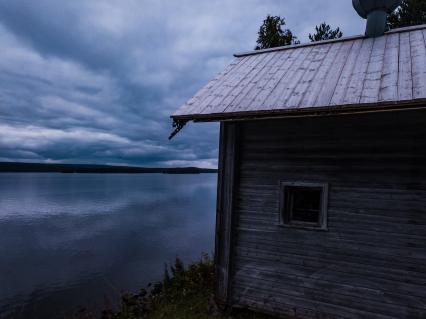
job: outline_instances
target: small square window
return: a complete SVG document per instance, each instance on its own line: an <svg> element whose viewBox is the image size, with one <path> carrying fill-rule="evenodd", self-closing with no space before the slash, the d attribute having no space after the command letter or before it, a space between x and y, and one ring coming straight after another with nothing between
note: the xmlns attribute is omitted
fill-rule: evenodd
<svg viewBox="0 0 426 319"><path fill-rule="evenodd" d="M281 182L280 186L281 192L280 206L281 224L289 226L308 228L313 228L326 229L327 225L327 219L326 214L327 206L328 188L326 184L308 183L297 183Z"/></svg>

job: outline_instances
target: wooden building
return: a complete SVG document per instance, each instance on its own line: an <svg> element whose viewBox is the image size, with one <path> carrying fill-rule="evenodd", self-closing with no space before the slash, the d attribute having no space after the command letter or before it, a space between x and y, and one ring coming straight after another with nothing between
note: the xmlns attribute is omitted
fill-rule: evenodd
<svg viewBox="0 0 426 319"><path fill-rule="evenodd" d="M394 30L374 39L361 36L237 54L232 63L172 116L178 128L188 121L221 121L216 244L216 299L231 307L242 307L291 318L373 318L377 319L426 318L426 25Z"/></svg>

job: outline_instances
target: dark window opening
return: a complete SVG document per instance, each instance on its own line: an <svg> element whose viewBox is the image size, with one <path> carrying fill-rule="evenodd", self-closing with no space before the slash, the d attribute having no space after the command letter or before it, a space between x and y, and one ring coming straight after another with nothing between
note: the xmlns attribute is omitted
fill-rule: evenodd
<svg viewBox="0 0 426 319"><path fill-rule="evenodd" d="M326 225L327 185L300 183L281 183L281 218L282 224L299 227L320 228L325 229Z"/></svg>

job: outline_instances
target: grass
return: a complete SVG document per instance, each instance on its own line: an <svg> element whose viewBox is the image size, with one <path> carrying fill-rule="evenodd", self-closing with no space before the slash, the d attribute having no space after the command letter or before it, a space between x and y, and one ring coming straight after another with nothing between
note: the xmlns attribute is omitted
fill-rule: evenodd
<svg viewBox="0 0 426 319"><path fill-rule="evenodd" d="M174 265L170 266L165 265L164 275L162 281L148 287L135 294L128 293L122 296L120 310L115 312L111 311L103 311L101 319L214 319L267 319L272 317L257 314L250 312L242 312L230 315L224 315L219 313L212 300L214 285L214 267L212 259L207 255L203 255L199 261L186 267L180 259L176 258Z"/></svg>

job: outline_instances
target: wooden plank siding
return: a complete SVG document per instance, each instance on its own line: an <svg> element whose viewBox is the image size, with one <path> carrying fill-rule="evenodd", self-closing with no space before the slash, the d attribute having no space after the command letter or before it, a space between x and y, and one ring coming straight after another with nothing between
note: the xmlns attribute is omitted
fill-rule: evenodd
<svg viewBox="0 0 426 319"><path fill-rule="evenodd" d="M424 106L426 99L426 24L413 28L397 29L375 38L367 38L363 36L284 47L238 55L228 68L201 90L188 102L171 116L177 120L212 121L253 117L285 115L301 112L324 112L331 111L338 112L350 109L359 112L371 108L399 108L410 107L414 104Z"/></svg>
<svg viewBox="0 0 426 319"><path fill-rule="evenodd" d="M221 123L220 130L219 164L218 181L216 224L215 249L215 272L216 282L215 293L216 301L220 304L227 304L229 300L230 280L229 276L231 271L232 235L231 230L233 226L233 214L235 182L236 175L235 168L235 164L238 158L238 124L232 123Z"/></svg>
<svg viewBox="0 0 426 319"><path fill-rule="evenodd" d="M332 318L426 319L426 110L411 111L313 118L298 118L239 122L239 127L232 123L222 124L222 132L219 193L217 251L220 283L217 292L233 306L249 308L267 313L283 315L303 319ZM306 230L279 226L279 181L329 183L328 212L328 231ZM371 69L371 81L376 81L379 88L385 82L392 86L395 80L389 73L389 79L382 79L382 84ZM385 60L397 58L391 51ZM385 43L377 43L372 49L381 48ZM369 93L359 97L367 98Z"/></svg>

